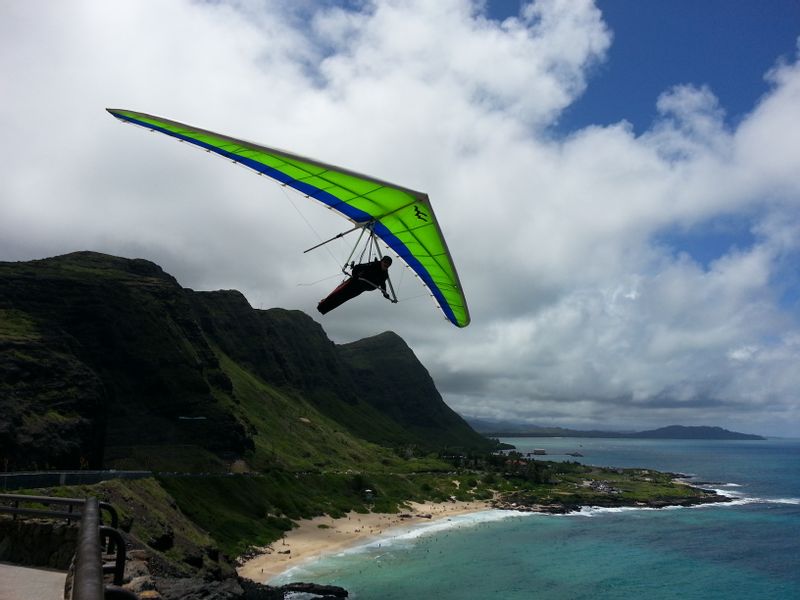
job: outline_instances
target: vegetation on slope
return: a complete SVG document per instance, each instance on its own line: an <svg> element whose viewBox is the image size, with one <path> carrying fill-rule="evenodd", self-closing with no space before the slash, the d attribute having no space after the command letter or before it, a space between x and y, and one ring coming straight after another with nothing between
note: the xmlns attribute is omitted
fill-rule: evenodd
<svg viewBox="0 0 800 600"><path fill-rule="evenodd" d="M278 540L296 521L326 514L335 518L352 511L393 513L407 510L409 501L421 501L484 500L503 508L566 512L585 506L643 506L656 507L727 501L713 493L673 482L674 475L643 469L608 469L572 463L526 460L516 453L503 454L443 455L437 463L441 470L412 470L408 463L407 472L363 471L293 472L275 468L262 473L233 475L160 475L157 480L116 481L78 488L60 488L59 494L69 496L94 494L118 506L127 530L157 551L162 560L175 563L173 572L191 568L220 569L216 547L231 558L246 553L251 546L263 546Z"/></svg>
<svg viewBox="0 0 800 600"><path fill-rule="evenodd" d="M234 394L216 393L219 402L244 423L254 443L253 452L245 455L248 470L260 471L274 467L302 471L316 469L344 469L354 465L362 465L366 468L395 465L400 462L391 450L365 441L354 436L341 424L322 414L301 395L290 390L282 390L267 383L257 376L244 369L218 350L221 367L233 383Z"/></svg>
<svg viewBox="0 0 800 600"><path fill-rule="evenodd" d="M442 445L489 449L491 445L443 403L424 368L399 337L387 333L394 343L373 345L374 360L397 364L391 386L375 385L374 365L351 364L352 352L331 343L318 323L299 311L253 309L238 291L196 292L183 288L157 265L141 259L130 260L89 252L79 252L38 261L0 264L0 408L0 459L8 469L101 467L183 471L226 472L232 468L257 469L278 466L291 469L336 468L346 464L395 464L397 447L417 454L438 449Z"/></svg>

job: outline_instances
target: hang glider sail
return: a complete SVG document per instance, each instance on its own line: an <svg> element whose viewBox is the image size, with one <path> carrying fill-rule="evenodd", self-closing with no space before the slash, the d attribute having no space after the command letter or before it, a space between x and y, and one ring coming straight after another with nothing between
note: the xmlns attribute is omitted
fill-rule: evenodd
<svg viewBox="0 0 800 600"><path fill-rule="evenodd" d="M460 328L467 326L471 320L456 270L435 216L427 194L412 190L311 159L147 114L117 109L106 109L117 119L144 127L195 145L246 166L325 204L354 223L353 231L360 229L378 237L417 274L430 291L447 319Z"/></svg>

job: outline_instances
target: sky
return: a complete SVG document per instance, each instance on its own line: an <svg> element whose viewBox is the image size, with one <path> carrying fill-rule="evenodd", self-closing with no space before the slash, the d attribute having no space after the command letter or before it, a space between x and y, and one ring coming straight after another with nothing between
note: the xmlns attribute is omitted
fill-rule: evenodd
<svg viewBox="0 0 800 600"><path fill-rule="evenodd" d="M796 0L596 0L499 1L427 0L323 1L43 0L0 4L0 261L21 261L87 250L155 261L188 289L239 289L255 308L284 307L309 313L338 344L392 330L403 337L431 374L446 402L462 415L562 427L629 430L672 425L715 425L750 433L800 437L800 61L800 2ZM348 223L303 197L224 160L109 117L106 106L146 112L305 155L429 194L467 296L473 323L463 330L450 325L412 274L397 262L390 271L401 302L393 306L377 294L364 294L323 317L314 307L341 279L339 268L351 249L346 241L304 254L303 250L348 228Z"/></svg>

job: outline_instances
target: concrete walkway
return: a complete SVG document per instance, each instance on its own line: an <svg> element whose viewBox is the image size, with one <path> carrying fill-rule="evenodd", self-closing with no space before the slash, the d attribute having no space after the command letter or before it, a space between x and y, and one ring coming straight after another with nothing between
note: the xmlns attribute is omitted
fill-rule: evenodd
<svg viewBox="0 0 800 600"><path fill-rule="evenodd" d="M49 569L45 569L26 567L4 563L0 563L0 600L62 600L63 596L66 577L66 572Z"/></svg>

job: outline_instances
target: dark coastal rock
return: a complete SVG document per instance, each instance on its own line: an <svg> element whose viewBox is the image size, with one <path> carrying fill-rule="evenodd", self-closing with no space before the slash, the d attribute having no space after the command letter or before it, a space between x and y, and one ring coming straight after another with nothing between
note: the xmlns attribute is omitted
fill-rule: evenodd
<svg viewBox="0 0 800 600"><path fill-rule="evenodd" d="M617 494L602 492L588 500L582 501L574 501L564 500L543 504L526 500L525 495L515 494L508 494L504 497L494 500L491 504L493 508L523 512L536 512L552 514L566 514L579 511L584 507L614 508L625 507L652 508L662 508L679 506L688 507L706 504L731 502L732 498L718 494L714 491L697 488L692 488L700 494L691 496L655 498L646 501L628 500Z"/></svg>
<svg viewBox="0 0 800 600"><path fill-rule="evenodd" d="M123 588L141 597L143 592L158 591L154 579L148 575L143 575L133 578L124 584Z"/></svg>
<svg viewBox="0 0 800 600"><path fill-rule="evenodd" d="M147 545L159 551L166 551L173 547L174 543L174 532L172 528L169 524L166 524L163 530L153 537L146 541Z"/></svg>
<svg viewBox="0 0 800 600"><path fill-rule="evenodd" d="M159 574L159 569L151 570L153 554L140 550L133 550L128 553L128 563L123 587L142 598L149 597L148 593L162 600L192 600L196 599L211 600L284 600L284 593L277 588L257 583L240 577L231 571L226 574L218 571L207 570L190 577Z"/></svg>
<svg viewBox="0 0 800 600"><path fill-rule="evenodd" d="M241 600L284 600L284 592L277 588L258 583L248 579L240 578L239 583L244 592Z"/></svg>
<svg viewBox="0 0 800 600"><path fill-rule="evenodd" d="M206 581L200 578L155 578L156 589L160 592L164 600L239 600L243 598L245 593L239 582L235 577L219 581Z"/></svg>
<svg viewBox="0 0 800 600"><path fill-rule="evenodd" d="M155 578L155 587L165 600L283 600L288 593L293 592L305 593L321 597L320 600L329 599L339 599L348 597L348 592L342 587L301 582L289 584L281 587L272 587L241 578L234 577L228 579L209 581L199 578ZM147 583L142 587L147 590Z"/></svg>

